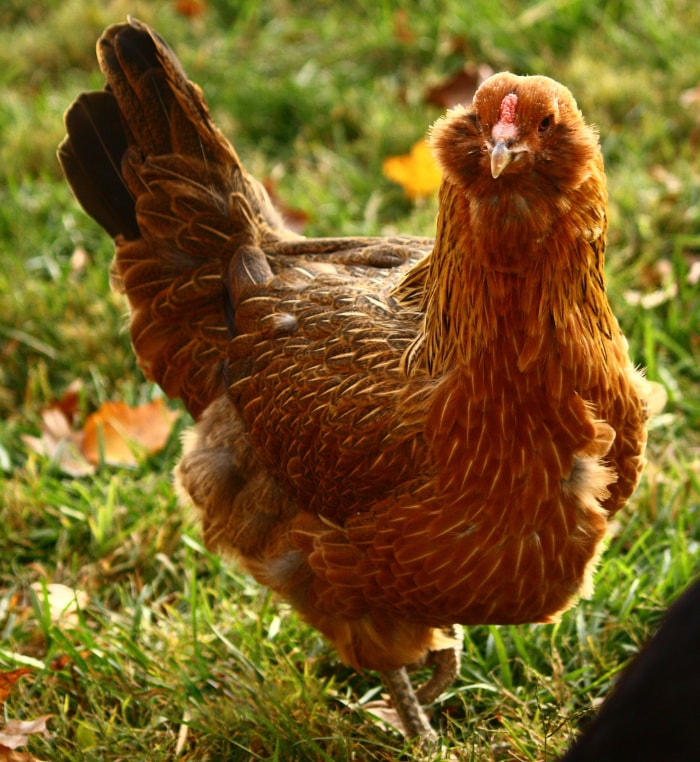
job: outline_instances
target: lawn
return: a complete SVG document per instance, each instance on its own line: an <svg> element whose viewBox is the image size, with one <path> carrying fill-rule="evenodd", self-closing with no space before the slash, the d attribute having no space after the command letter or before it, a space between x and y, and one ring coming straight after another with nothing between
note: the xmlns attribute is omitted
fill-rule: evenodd
<svg viewBox="0 0 700 762"><path fill-rule="evenodd" d="M252 172L271 183L282 204L295 211L307 235L434 234L436 199L412 200L381 172L384 158L406 153L442 112L425 94L465 64L551 75L569 86L588 119L600 127L610 193L607 265L611 303L630 341L631 355L668 392L667 406L651 425L647 472L637 493L618 519L597 573L596 591L555 625L468 628L461 677L432 713L445 745L437 760L557 760L612 686L618 672L658 626L665 608L700 570L700 157L700 5L691 1L577 0L338 3L237 0L90 3L86 0L10 0L0 10L0 453L0 673L27 668L5 699L1 721L47 716L51 739L35 733L24 748L38 760L391 760L401 758L404 741L362 708L379 694L378 677L346 669L325 641L264 589L204 549L196 520L175 500L171 475L188 419L182 408L165 446L128 468L101 463L91 475L73 475L35 447L49 408L61 400L76 432L105 401L144 404L162 396L139 372L129 347L123 300L109 291L110 241L76 204L61 177L54 151L63 135L62 114L79 91L102 87L93 47L103 28L131 13L157 28L179 55L190 77L203 87L215 118ZM80 606L61 612L56 594L79 592Z"/></svg>

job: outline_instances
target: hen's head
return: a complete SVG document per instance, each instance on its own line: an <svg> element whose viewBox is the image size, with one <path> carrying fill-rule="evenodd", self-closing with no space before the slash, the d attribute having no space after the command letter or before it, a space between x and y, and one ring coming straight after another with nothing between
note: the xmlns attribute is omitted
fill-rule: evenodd
<svg viewBox="0 0 700 762"><path fill-rule="evenodd" d="M480 193L500 193L506 186L513 190L514 186L531 187L533 180L542 192L549 185L552 192L565 193L568 189L577 188L591 173L593 164L600 162L600 150L596 131L585 122L569 89L545 76L518 76L505 72L494 75L484 82L476 93L471 108L457 107L436 122L431 131L431 142L437 159L448 182L467 188L478 182Z"/></svg>

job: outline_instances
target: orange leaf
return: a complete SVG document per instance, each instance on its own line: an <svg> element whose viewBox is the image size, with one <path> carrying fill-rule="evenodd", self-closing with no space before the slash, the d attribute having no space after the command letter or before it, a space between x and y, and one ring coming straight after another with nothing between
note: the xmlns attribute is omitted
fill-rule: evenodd
<svg viewBox="0 0 700 762"><path fill-rule="evenodd" d="M86 420L82 452L91 463L98 463L102 455L105 462L114 465L137 465L139 452L149 454L157 452L163 448L167 441L178 414L168 409L161 398L152 402L133 407L121 402L106 402Z"/></svg>
<svg viewBox="0 0 700 762"><path fill-rule="evenodd" d="M194 0L176 0L175 4L175 10L180 14L188 18L193 18L201 15L206 11L206 7L205 3Z"/></svg>
<svg viewBox="0 0 700 762"><path fill-rule="evenodd" d="M10 694L18 679L32 672L31 668L24 667L8 672L0 672L0 706L2 706L4 702Z"/></svg>
<svg viewBox="0 0 700 762"><path fill-rule="evenodd" d="M385 158L382 167L382 172L389 179L401 185L408 198L415 199L431 196L439 187L441 180L441 172L431 153L426 141L422 139L413 145L409 154Z"/></svg>

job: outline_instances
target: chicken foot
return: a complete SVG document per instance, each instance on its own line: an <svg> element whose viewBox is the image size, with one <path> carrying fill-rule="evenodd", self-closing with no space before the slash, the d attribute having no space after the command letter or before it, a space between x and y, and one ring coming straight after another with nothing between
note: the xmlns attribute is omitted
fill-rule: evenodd
<svg viewBox="0 0 700 762"><path fill-rule="evenodd" d="M453 683L459 671L463 639L463 632L461 626L455 625L444 630L452 643L447 647L437 650L431 650L423 663L414 666L431 666L434 670L432 676L416 690L413 689L406 667L381 673L382 680L390 696L392 703L398 714L407 736L417 738L422 747L428 748L437 744L438 736L430 725L422 705L432 704L446 688Z"/></svg>
<svg viewBox="0 0 700 762"><path fill-rule="evenodd" d="M434 702L439 696L444 691L455 681L460 669L463 643L463 629L457 624L443 630L452 643L449 647L428 651L424 666L433 667L433 674L429 679L415 690L416 697L421 705L428 705Z"/></svg>
<svg viewBox="0 0 700 762"><path fill-rule="evenodd" d="M382 681L390 696L391 702L398 714L407 737L416 738L421 746L427 749L436 745L438 741L438 736L431 726L424 710L418 700L414 691L405 666L398 669L381 673Z"/></svg>

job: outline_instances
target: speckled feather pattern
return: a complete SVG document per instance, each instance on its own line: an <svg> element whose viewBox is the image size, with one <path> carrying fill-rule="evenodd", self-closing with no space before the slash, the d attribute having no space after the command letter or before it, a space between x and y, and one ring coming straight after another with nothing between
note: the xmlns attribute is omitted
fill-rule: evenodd
<svg viewBox="0 0 700 762"><path fill-rule="evenodd" d="M245 171L234 150L212 123L200 91L187 80L169 47L145 26L135 22L108 28L98 45L100 62L112 92L82 95L67 116L68 136L58 154L80 203L116 238L113 284L130 302L132 342L142 368L169 396L182 398L196 420L177 471L179 488L201 512L206 545L235 558L261 582L275 590L336 645L343 660L359 668L394 669L419 659L434 642L438 628L453 624L552 621L590 587L591 574L612 515L626 504L642 473L647 418L646 383L629 359L626 343L607 301L603 271L607 204L602 160L596 134L584 121L567 89L549 79L498 74L483 85L470 108L457 108L433 126L431 141L444 173L436 239L306 239L288 232L260 184ZM497 180L488 170L490 134L523 137L524 150ZM509 122L494 132L506 109Z"/></svg>

